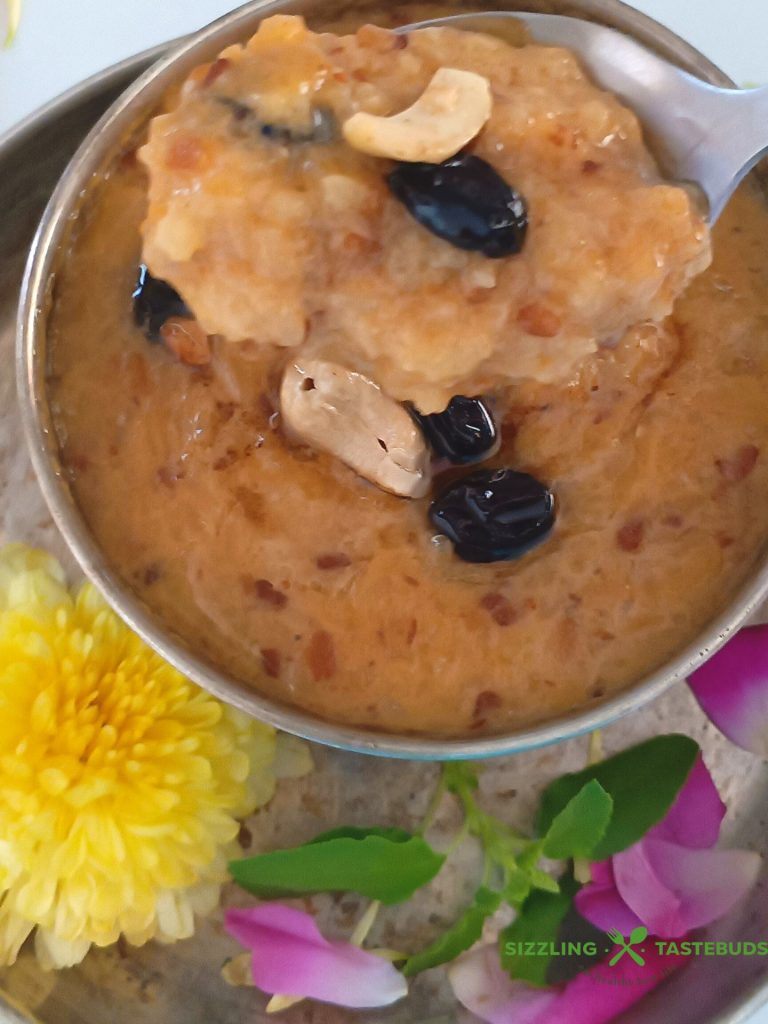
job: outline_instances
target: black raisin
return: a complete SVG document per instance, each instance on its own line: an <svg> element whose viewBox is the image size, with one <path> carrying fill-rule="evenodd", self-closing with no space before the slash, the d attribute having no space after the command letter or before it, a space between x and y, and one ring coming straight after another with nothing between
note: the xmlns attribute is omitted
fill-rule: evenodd
<svg viewBox="0 0 768 1024"><path fill-rule="evenodd" d="M520 253L526 237L528 220L526 203L522 196L509 185L490 164L475 155L459 155L440 164L416 163L400 163L387 177L389 188L417 221L434 234L461 249L480 252L491 258L500 258Z"/></svg>
<svg viewBox="0 0 768 1024"><path fill-rule="evenodd" d="M137 326L141 328L150 340L156 342L160 340L160 329L170 317L191 318L193 313L175 289L165 281L152 276L146 265L140 264L137 281L132 295L134 319Z"/></svg>
<svg viewBox="0 0 768 1024"><path fill-rule="evenodd" d="M412 408L411 412L435 453L458 465L480 462L492 455L498 446L498 432L489 408L481 399L462 396L454 396L445 410L437 414L422 415Z"/></svg>
<svg viewBox="0 0 768 1024"><path fill-rule="evenodd" d="M330 109L323 107L314 108L311 112L310 124L301 128L267 122L261 120L256 110L237 100L228 97L218 96L218 101L230 109L235 123L238 127L239 132L253 136L257 135L269 140L283 144L311 143L326 144L334 140L338 134L338 125L334 114Z"/></svg>
<svg viewBox="0 0 768 1024"><path fill-rule="evenodd" d="M555 519L555 502L553 493L542 483L530 475L507 469L497 469L477 472L453 483L434 500L430 508L430 518L435 527L452 541L457 555L466 562L485 563L518 558L542 541L553 527Z"/></svg>

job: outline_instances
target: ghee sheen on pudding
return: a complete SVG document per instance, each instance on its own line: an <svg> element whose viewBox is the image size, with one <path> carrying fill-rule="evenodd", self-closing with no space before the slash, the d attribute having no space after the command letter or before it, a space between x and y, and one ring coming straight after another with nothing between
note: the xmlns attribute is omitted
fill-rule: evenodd
<svg viewBox="0 0 768 1024"><path fill-rule="evenodd" d="M75 240L59 273L50 325L50 394L64 463L83 515L112 564L147 604L204 657L265 694L333 721L388 731L468 737L509 731L606 698L658 666L695 637L746 577L767 540L768 470L768 209L751 182L737 193L711 236L686 191L661 179L634 114L592 84L569 51L434 28L402 36L368 25L349 35L314 34L298 18L268 18L254 38L193 73L150 126L138 150L128 149L90 196ZM483 466L512 468L546 482L556 496L557 521L548 538L518 560L475 565L462 561L427 519L430 500L467 471L435 461L428 494L413 499L386 492L326 449L287 430L279 395L285 371L303 360L310 366L330 362L375 383L387 399L426 414L441 411L454 395L484 395L501 431L501 446ZM358 110L388 118L415 102L441 67L487 78L492 98L491 116L467 146L525 197L528 221L523 250L498 260L458 247L424 229L386 185L395 161L353 149L338 128ZM190 312L153 342L134 321L131 297L140 263L180 293Z"/></svg>

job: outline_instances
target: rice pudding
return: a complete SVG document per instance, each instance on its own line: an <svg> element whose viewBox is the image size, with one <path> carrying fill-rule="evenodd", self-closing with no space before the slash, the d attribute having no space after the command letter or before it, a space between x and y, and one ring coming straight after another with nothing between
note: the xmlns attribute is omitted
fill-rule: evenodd
<svg viewBox="0 0 768 1024"><path fill-rule="evenodd" d="M112 564L169 626L209 659L261 692L334 721L390 731L456 736L509 731L613 694L669 658L721 610L766 543L768 408L768 213L750 183L736 195L711 238L687 191L661 179L633 113L593 85L570 52L441 28L400 35L369 25L350 35L314 34L297 18L273 18L249 41L192 74L151 125L137 154L131 147L89 196L73 246L58 276L51 322L51 393L63 456L78 503ZM461 147L461 167L487 166L525 206L525 237L518 251L499 257L454 243L425 226L392 187L392 175L408 164L352 145L343 129L358 112L386 121L417 104L444 68L485 80L491 108L478 133ZM476 564L463 560L427 517L431 500L472 473L500 468L541 481L556 499L556 523L539 545L515 560ZM286 380L295 369L329 368L328 387L367 387L356 413L364 431L379 409L397 408L392 434L414 448L396 484L363 470L370 451L343 459L319 436L293 432L284 414ZM442 413L455 396L481 396L499 435L486 460L468 471L434 452L421 458L423 417ZM135 322L131 296L140 263L181 303L156 331Z"/></svg>

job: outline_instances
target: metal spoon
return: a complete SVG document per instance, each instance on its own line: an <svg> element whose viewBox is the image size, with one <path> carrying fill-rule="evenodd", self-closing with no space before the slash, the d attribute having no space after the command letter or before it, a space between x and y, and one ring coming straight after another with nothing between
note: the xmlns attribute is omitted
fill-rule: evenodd
<svg viewBox="0 0 768 1024"><path fill-rule="evenodd" d="M489 12L432 19L398 29L403 32L425 27L446 26L503 35L504 23L513 18L527 25L536 43L567 47L576 53L596 83L617 96L638 114L668 178L698 185L708 203L708 220L714 224L739 183L768 151L768 87L749 90L723 89L707 84L659 57L629 37L613 29L580 19L556 15L513 12Z"/></svg>

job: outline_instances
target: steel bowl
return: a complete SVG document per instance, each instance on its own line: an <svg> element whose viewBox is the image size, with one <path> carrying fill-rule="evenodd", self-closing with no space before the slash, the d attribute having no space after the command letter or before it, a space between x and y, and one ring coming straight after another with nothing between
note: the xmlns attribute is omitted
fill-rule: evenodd
<svg viewBox="0 0 768 1024"><path fill-rule="evenodd" d="M24 426L35 470L53 518L84 572L104 595L116 612L161 655L194 681L223 700L282 730L342 749L391 757L430 760L494 757L546 745L599 728L647 704L700 665L738 629L768 595L768 552L762 552L746 584L700 635L663 666L601 704L505 734L469 739L454 739L376 732L329 722L266 697L204 659L153 612L113 570L79 510L63 470L46 389L47 344L46 329L58 267L77 222L81 202L92 181L107 167L128 135L137 131L159 104L167 88L224 47L252 34L263 17L277 12L298 13L320 20L342 13L322 0L255 0L176 45L129 87L101 118L79 148L52 195L34 239L23 282L17 338L17 376ZM614 0L507 0L498 9L566 14L596 21L624 32L694 74L717 86L733 86L732 81L693 47L650 18ZM364 13L370 7L374 20L376 7L367 0L352 0L342 10ZM468 9L468 5L456 4L456 10Z"/></svg>

